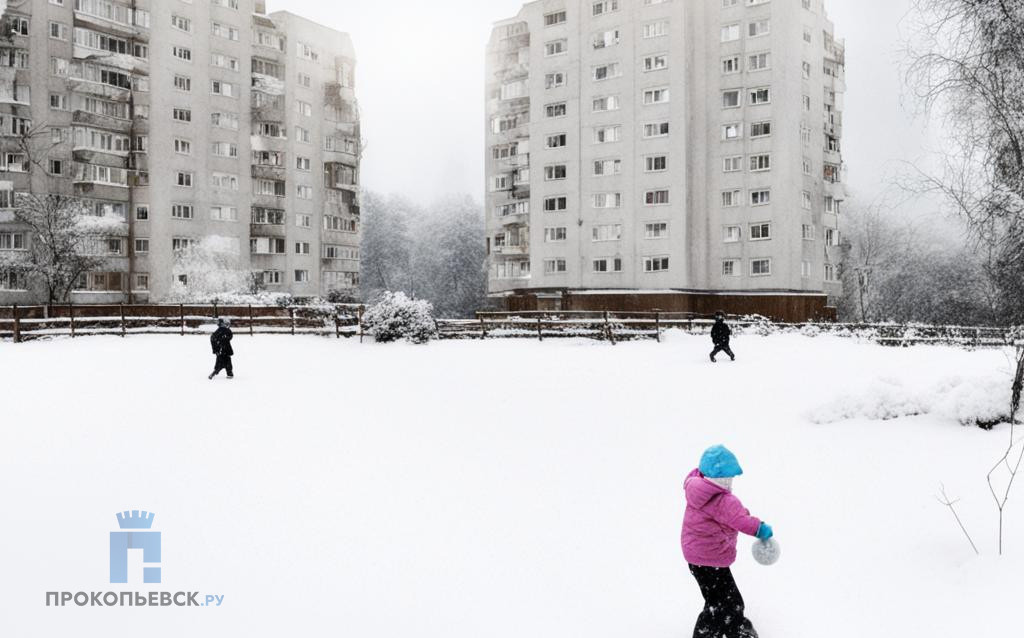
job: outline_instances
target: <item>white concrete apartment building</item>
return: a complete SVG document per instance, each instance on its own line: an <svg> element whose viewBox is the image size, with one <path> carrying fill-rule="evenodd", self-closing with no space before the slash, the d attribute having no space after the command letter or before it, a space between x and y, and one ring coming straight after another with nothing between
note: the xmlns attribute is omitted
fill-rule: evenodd
<svg viewBox="0 0 1024 638"><path fill-rule="evenodd" d="M312 297L334 291L357 292L360 232L358 190L360 135L354 84L355 55L349 36L284 11L267 14L262 0L25 0L9 4L3 18L10 36L0 39L0 111L4 157L0 165L0 250L9 262L33 240L12 214L16 192L59 193L82 198L93 213L118 216L124 222L95 248L107 260L103 271L82 275L70 298L77 303L163 300L176 284L205 273L211 263L226 270L251 271L265 289ZM23 274L0 272L0 304L39 302L41 294ZM38 161L24 157L25 130L32 130ZM198 243L206 261L185 258Z"/></svg>
<svg viewBox="0 0 1024 638"><path fill-rule="evenodd" d="M840 149L844 63L843 43L835 39L821 0L540 0L525 5L516 17L496 24L487 50L487 218L490 294L505 298L508 308L631 309L750 312L789 317L829 316L825 296L838 293L838 214L843 195Z"/></svg>

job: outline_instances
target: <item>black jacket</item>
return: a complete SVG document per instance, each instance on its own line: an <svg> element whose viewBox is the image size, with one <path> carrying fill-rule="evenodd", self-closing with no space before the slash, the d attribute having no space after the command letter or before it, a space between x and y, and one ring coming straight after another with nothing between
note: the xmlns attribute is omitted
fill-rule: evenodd
<svg viewBox="0 0 1024 638"><path fill-rule="evenodd" d="M232 356L234 353L230 343L232 339L233 335L232 331L225 326L220 326L211 336L211 343L213 354L220 356Z"/></svg>
<svg viewBox="0 0 1024 638"><path fill-rule="evenodd" d="M712 340L715 345L722 344L728 344L731 336L731 328L723 321L716 321L711 331Z"/></svg>

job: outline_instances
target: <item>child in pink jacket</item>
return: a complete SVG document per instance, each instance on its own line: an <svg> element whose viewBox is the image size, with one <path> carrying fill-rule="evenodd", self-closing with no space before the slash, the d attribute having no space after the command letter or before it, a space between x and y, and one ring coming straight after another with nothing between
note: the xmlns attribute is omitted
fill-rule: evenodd
<svg viewBox="0 0 1024 638"><path fill-rule="evenodd" d="M705 607L698 617L693 638L758 638L752 624L744 615L744 602L729 568L736 558L736 546L739 531L763 540L772 537L771 527L749 513L731 490L732 479L742 474L742 470L734 454L721 445L710 448L704 452L698 469L693 470L685 480L684 487L687 504L684 517L681 540L684 556L705 600Z"/></svg>

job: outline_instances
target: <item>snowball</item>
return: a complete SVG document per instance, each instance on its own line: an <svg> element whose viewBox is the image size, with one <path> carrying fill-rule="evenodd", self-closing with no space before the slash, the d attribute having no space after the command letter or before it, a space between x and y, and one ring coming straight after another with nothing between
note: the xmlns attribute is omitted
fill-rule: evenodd
<svg viewBox="0 0 1024 638"><path fill-rule="evenodd" d="M762 565L769 566L777 562L781 553L781 549L778 542L773 537L766 540L759 540L755 541L752 547L752 553L755 561Z"/></svg>

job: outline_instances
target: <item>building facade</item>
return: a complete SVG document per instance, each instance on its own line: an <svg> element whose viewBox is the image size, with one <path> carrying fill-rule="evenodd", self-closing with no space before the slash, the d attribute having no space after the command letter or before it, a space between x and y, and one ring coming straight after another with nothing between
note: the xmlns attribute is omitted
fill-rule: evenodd
<svg viewBox="0 0 1024 638"><path fill-rule="evenodd" d="M517 17L496 23L487 49L487 216L490 293L515 308L616 309L706 310L717 306L739 313L794 303L798 314L827 316L825 296L838 293L838 212L843 193L840 149L845 60L842 42L837 40L820 0L540 0L525 5Z"/></svg>
<svg viewBox="0 0 1024 638"><path fill-rule="evenodd" d="M186 290L242 285L306 297L338 292L355 294L358 288L360 223L358 188L360 145L359 115L354 90L355 55L349 36L287 12L266 13L262 0L133 0L28 0L8 4L0 47L0 141L4 151L0 169L0 248L9 264L33 239L18 223L13 210L18 193L57 193L82 199L91 214L116 218L115 230L95 243L96 254L104 258L103 271L81 275L70 298L77 303L160 301ZM0 304L39 302L40 293L26 276L9 271L0 274Z"/></svg>

